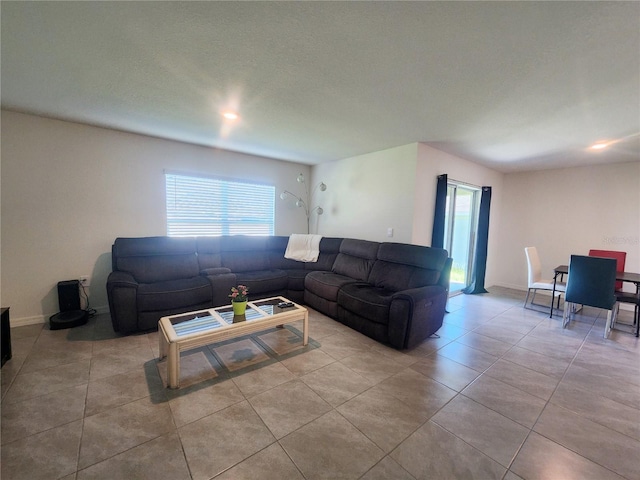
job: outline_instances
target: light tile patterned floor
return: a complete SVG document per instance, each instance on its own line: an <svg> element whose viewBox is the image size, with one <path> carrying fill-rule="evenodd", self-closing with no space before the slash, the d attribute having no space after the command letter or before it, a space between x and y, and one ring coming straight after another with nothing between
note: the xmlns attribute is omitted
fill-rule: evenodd
<svg viewBox="0 0 640 480"><path fill-rule="evenodd" d="M113 333L108 315L96 316L86 326L54 332L41 325L12 328L14 357L2 368L1 441L2 479L173 479L401 479L639 479L640 471L640 349L638 340L628 332L614 331L609 339L603 339L604 312L585 308L567 330L560 328L560 318L522 308L523 292L492 287L490 294L452 297L439 338L432 338L410 351L399 352L379 344L318 313L310 311L310 346L301 347L300 325L271 330L231 342L225 342L182 354L181 390L166 390L166 361L158 363L157 333L122 337ZM621 320L631 320L630 312L621 312Z"/></svg>

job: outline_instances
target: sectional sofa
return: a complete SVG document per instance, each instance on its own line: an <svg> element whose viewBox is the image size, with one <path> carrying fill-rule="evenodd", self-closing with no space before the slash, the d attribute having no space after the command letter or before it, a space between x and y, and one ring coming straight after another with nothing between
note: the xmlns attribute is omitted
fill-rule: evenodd
<svg viewBox="0 0 640 480"><path fill-rule="evenodd" d="M115 331L125 334L156 329L161 316L228 304L231 287L240 284L249 286L251 300L281 295L301 304L305 304L370 337L399 349L411 348L438 330L442 324L448 293L451 262L446 250L415 245L326 237L320 241L320 252L317 262L301 262L285 258L288 236L223 236L219 237L163 237L117 238L112 247L112 271L107 280L107 291L112 324Z"/></svg>

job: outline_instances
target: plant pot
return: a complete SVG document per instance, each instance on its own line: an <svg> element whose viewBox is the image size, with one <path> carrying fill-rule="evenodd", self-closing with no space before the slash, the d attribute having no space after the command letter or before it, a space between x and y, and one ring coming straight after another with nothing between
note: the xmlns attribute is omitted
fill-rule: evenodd
<svg viewBox="0 0 640 480"><path fill-rule="evenodd" d="M245 313L247 305L247 301L242 301L244 302L232 302L234 316L238 316L245 315Z"/></svg>

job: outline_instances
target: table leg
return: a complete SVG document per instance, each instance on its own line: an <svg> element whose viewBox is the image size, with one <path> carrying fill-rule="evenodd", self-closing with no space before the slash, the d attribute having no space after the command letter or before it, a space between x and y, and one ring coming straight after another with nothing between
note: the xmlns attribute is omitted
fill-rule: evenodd
<svg viewBox="0 0 640 480"><path fill-rule="evenodd" d="M170 343L168 350L167 371L169 388L175 389L179 387L180 358L180 354L177 343Z"/></svg>
<svg viewBox="0 0 640 480"><path fill-rule="evenodd" d="M636 338L640 336L640 302L637 301L637 302L634 307L634 324L636 329L635 334ZM636 297L640 299L640 283L635 283L636 289Z"/></svg>
<svg viewBox="0 0 640 480"><path fill-rule="evenodd" d="M559 273L558 272L554 272L553 284L552 295L551 305L550 310L550 314L549 318L552 318L553 314L554 303L555 299L555 295L557 279Z"/></svg>
<svg viewBox="0 0 640 480"><path fill-rule="evenodd" d="M308 343L308 331L309 325L308 312L305 312L303 323L303 344L305 347Z"/></svg>
<svg viewBox="0 0 640 480"><path fill-rule="evenodd" d="M160 326L159 328L159 333L158 337L159 341L159 359L161 360L167 356L167 345L168 343L165 335L164 332Z"/></svg>

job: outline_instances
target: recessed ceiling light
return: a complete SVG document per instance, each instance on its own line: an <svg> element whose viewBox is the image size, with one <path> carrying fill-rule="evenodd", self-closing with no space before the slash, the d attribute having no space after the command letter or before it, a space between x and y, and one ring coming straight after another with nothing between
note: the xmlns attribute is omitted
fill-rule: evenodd
<svg viewBox="0 0 640 480"><path fill-rule="evenodd" d="M225 111L227 112L223 112L222 115L225 119L233 121L238 119L239 117L240 116L236 113L231 111Z"/></svg>
<svg viewBox="0 0 640 480"><path fill-rule="evenodd" d="M598 150L603 149L609 146L609 143L607 142L598 142L590 147L590 149L594 150Z"/></svg>

